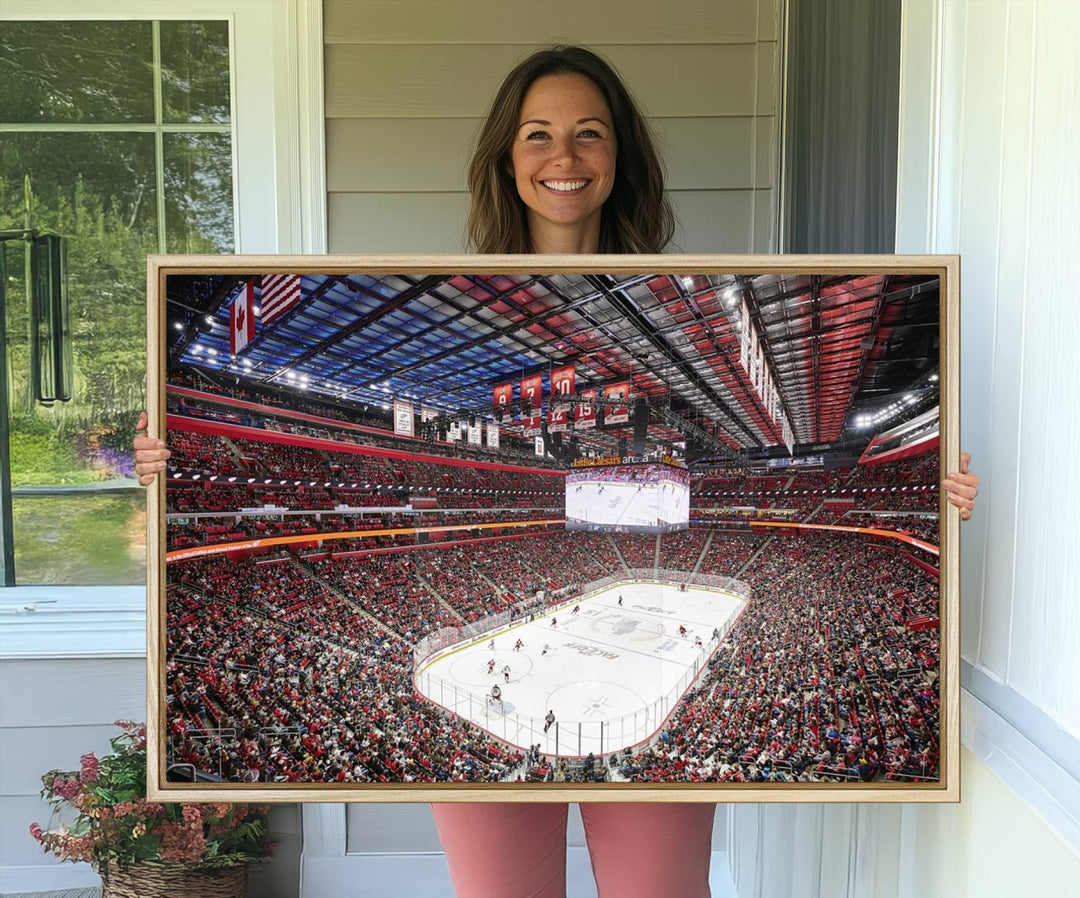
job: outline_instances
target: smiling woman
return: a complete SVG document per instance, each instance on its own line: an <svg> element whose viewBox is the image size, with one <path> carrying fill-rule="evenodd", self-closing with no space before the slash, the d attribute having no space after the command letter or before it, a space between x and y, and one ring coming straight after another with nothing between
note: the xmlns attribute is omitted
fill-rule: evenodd
<svg viewBox="0 0 1080 898"><path fill-rule="evenodd" d="M468 224L469 247L480 253L661 253L668 247L674 233L674 215L664 189L664 174L646 119L620 78L603 59L581 47L555 47L532 54L511 71L497 93L483 125L467 177L471 200Z"/></svg>
<svg viewBox="0 0 1080 898"><path fill-rule="evenodd" d="M583 253L583 246L599 246L602 208L612 191L617 149L609 108L597 85L581 74L560 74L539 78L527 92L520 113L521 123L511 148L511 170L520 197L526 208L533 253Z"/></svg>

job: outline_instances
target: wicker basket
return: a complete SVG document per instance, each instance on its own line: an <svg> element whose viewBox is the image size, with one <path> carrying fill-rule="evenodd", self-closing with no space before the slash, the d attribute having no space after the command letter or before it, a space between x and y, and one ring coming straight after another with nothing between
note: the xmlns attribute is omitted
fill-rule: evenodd
<svg viewBox="0 0 1080 898"><path fill-rule="evenodd" d="M115 868L102 875L102 898L246 898L247 866L243 865L209 870L202 870L182 864L168 863L138 863L123 869Z"/></svg>

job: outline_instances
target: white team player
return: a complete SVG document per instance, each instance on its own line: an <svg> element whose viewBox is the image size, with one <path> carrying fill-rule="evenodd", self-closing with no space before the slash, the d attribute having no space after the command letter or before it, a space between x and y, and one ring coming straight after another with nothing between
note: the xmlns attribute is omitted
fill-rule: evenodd
<svg viewBox="0 0 1080 898"><path fill-rule="evenodd" d="M509 682L511 670L508 664L502 670L504 677L504 682Z"/></svg>
<svg viewBox="0 0 1080 898"><path fill-rule="evenodd" d="M542 656L547 654L549 648L548 644L544 644L542 651Z"/></svg>
<svg viewBox="0 0 1080 898"><path fill-rule="evenodd" d="M494 651L495 647L495 640L491 639L488 648Z"/></svg>

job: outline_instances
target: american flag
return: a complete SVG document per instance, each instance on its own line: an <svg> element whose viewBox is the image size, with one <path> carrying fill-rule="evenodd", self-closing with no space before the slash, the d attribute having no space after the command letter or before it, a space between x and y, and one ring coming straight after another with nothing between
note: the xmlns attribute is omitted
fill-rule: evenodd
<svg viewBox="0 0 1080 898"><path fill-rule="evenodd" d="M300 275L262 275L261 280L261 323L263 328L298 303L301 297Z"/></svg>

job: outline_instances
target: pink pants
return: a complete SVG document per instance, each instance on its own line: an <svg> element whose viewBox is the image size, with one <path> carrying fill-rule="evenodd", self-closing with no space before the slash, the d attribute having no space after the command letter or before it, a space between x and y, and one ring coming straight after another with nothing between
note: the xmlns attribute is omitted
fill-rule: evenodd
<svg viewBox="0 0 1080 898"><path fill-rule="evenodd" d="M458 898L564 898L566 881L566 833L568 805L563 803L436 803L431 805ZM710 897L708 880L715 803L618 803L582 803L580 807L599 898Z"/></svg>

